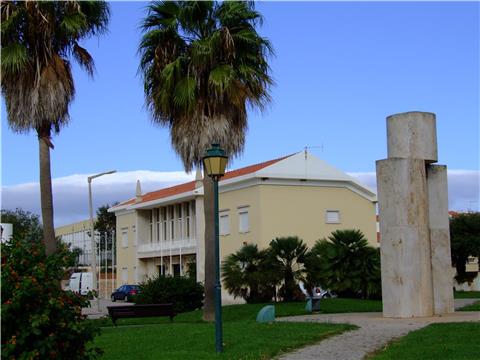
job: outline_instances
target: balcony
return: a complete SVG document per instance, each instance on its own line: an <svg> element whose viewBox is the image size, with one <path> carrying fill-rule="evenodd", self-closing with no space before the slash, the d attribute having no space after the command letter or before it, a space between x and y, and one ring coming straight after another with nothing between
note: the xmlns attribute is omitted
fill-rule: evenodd
<svg viewBox="0 0 480 360"><path fill-rule="evenodd" d="M183 239L179 240L169 241L141 244L137 248L137 252L138 258L145 258L165 256L176 255L194 254L196 251L196 239Z"/></svg>

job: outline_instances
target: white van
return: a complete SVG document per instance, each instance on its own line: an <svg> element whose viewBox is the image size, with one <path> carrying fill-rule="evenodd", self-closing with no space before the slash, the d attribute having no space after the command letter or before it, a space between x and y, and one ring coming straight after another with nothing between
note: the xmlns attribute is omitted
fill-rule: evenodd
<svg viewBox="0 0 480 360"><path fill-rule="evenodd" d="M90 290L91 292L93 285L93 278L91 272L78 272L72 274L69 281L69 290L82 295L87 295Z"/></svg>

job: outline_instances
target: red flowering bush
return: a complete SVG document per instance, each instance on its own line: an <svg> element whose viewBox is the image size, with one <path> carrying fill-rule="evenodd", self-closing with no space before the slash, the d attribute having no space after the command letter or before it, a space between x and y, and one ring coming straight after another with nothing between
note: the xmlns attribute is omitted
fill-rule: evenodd
<svg viewBox="0 0 480 360"><path fill-rule="evenodd" d="M91 344L95 335L99 334L99 329L90 322L84 321L85 317L81 315L81 308L89 305L89 301L69 291L63 291L60 284L66 270L74 264L75 255L71 253L65 245L59 243L57 253L47 257L42 242L14 238L1 246L1 286L2 296L1 315L2 359L95 359L102 352Z"/></svg>

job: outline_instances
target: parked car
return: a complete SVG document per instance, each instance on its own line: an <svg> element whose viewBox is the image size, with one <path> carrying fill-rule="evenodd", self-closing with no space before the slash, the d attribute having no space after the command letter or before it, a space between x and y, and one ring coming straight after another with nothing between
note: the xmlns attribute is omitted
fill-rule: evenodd
<svg viewBox="0 0 480 360"><path fill-rule="evenodd" d="M329 298L336 297L336 295L328 290L325 290L318 286L314 286L311 290L311 292L310 292L306 289L305 284L301 281L300 280L299 285L300 289L305 296L306 298L319 299Z"/></svg>
<svg viewBox="0 0 480 360"><path fill-rule="evenodd" d="M138 285L122 285L111 294L111 301L114 302L117 300L123 300L131 302L132 301L134 296L140 293L140 289Z"/></svg>

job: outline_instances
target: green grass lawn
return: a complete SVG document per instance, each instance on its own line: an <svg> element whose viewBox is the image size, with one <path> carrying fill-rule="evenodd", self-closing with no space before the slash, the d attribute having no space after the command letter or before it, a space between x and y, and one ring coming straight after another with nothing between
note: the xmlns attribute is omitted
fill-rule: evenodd
<svg viewBox="0 0 480 360"><path fill-rule="evenodd" d="M480 311L480 301L479 301L469 305L465 306L457 310L462 311Z"/></svg>
<svg viewBox="0 0 480 360"><path fill-rule="evenodd" d="M321 300L321 309L320 313L337 313L360 312L382 312L382 303L378 300L365 300L353 299L333 298L331 299L325 299ZM244 304L225 306L222 309L223 321L249 320L255 320L258 312L262 307L269 304ZM277 317L300 315L308 314L305 310L305 302L293 302L291 303L275 303L275 311ZM125 319L118 319L117 325L130 325L168 323L170 319L162 317L163 318ZM190 323L197 322L202 322L202 310L195 310L197 311L179 314L174 318L174 323L181 322L186 322ZM93 320L103 327L114 326L109 318L103 318L105 319Z"/></svg>
<svg viewBox="0 0 480 360"><path fill-rule="evenodd" d="M455 360L466 359L464 360L478 359L480 350L479 345L480 323L466 323L447 323L433 324L419 330L410 333L399 340L392 343L384 350L373 355L369 360L385 360L390 359L413 360L435 360L442 359Z"/></svg>
<svg viewBox="0 0 480 360"><path fill-rule="evenodd" d="M458 299L473 298L480 298L480 291L456 291L454 294L454 298Z"/></svg>
<svg viewBox="0 0 480 360"><path fill-rule="evenodd" d="M104 350L103 359L139 359L166 359L170 360L183 359L268 359L278 354L312 343L317 342L324 338L340 333L353 327L347 325L304 323L285 323L259 324L251 320L224 321L224 353L220 355L215 354L214 337L214 324L204 323L173 322L175 323L132 326L120 326L116 328L104 328L101 335L96 340L95 344Z"/></svg>
<svg viewBox="0 0 480 360"><path fill-rule="evenodd" d="M203 359L268 359L274 356L321 340L326 337L338 334L356 327L348 325L308 323L285 323L259 324L255 321L257 313L266 303L223 306L224 336L224 354L216 355L214 349L214 325L202 321L202 314L200 310L177 315L172 323L166 318L121 319L117 321L118 327L113 327L110 319L91 320L104 328L101 334L94 343L105 351L102 359L184 359L188 358ZM381 301L342 299L322 299L321 307L323 313L381 311ZM296 303L275 303L276 317L306 314L304 302Z"/></svg>

